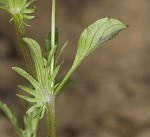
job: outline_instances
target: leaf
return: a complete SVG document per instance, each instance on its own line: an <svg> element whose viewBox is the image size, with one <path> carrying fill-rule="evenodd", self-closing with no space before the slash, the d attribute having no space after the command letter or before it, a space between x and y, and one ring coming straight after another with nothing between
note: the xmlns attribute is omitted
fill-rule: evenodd
<svg viewBox="0 0 150 137"><path fill-rule="evenodd" d="M49 32L46 38L45 43L46 57L46 59L50 51L51 47L51 32Z"/></svg>
<svg viewBox="0 0 150 137"><path fill-rule="evenodd" d="M47 61L44 57L43 59L44 65L44 69L47 65Z"/></svg>
<svg viewBox="0 0 150 137"><path fill-rule="evenodd" d="M42 119L43 116L45 112L45 106L50 100L51 102L50 97L58 86L59 84L59 83L52 85L52 83L54 80L58 72L61 65L59 65L59 66L55 68L53 73L51 75L47 75L47 78L46 76L44 82L44 86L36 81L34 78L25 71L22 69L18 67L13 67L13 70L25 78L32 84L35 89L34 90L30 88L23 86L19 85L20 88L31 95L30 97L22 95L16 95L23 99L27 101L27 102L31 102L32 107L31 105L30 107L27 111L26 114L34 112L37 110L37 114L33 116L35 116L37 118ZM44 60L43 57L42 59Z"/></svg>
<svg viewBox="0 0 150 137"><path fill-rule="evenodd" d="M102 46L103 43L107 42L107 41L112 39L122 30L126 28L128 28L123 23L115 19L104 18L97 21L84 30L80 37L80 38L78 42L78 46L77 53L75 58L74 65L77 66L93 51L97 48L101 46Z"/></svg>
<svg viewBox="0 0 150 137"><path fill-rule="evenodd" d="M30 94L34 96L36 96L36 90L34 90L30 88L20 85L18 85L19 88Z"/></svg>
<svg viewBox="0 0 150 137"><path fill-rule="evenodd" d="M0 108L6 115L11 123L17 132L19 136L20 135L20 131L19 130L17 118L13 112L11 111L7 105L0 101Z"/></svg>
<svg viewBox="0 0 150 137"><path fill-rule="evenodd" d="M59 36L58 31L58 27L55 27L55 45L58 45L59 43Z"/></svg>
<svg viewBox="0 0 150 137"><path fill-rule="evenodd" d="M16 94L17 96L29 102L35 103L36 102L38 101L36 100L38 99L29 97L22 95Z"/></svg>
<svg viewBox="0 0 150 137"><path fill-rule="evenodd" d="M49 32L46 38L45 43L46 54L46 58L48 58L48 55L51 49L51 32ZM56 26L55 31L55 44L57 47L58 43L58 29Z"/></svg>
<svg viewBox="0 0 150 137"><path fill-rule="evenodd" d="M34 62L35 67L37 76L39 83L43 84L44 82L44 73L45 75L44 68L44 63L41 50L40 45L34 40L30 38L23 38L23 40L27 45L29 49Z"/></svg>
<svg viewBox="0 0 150 137"><path fill-rule="evenodd" d="M31 114L24 115L24 128L25 129L21 130L22 136L20 137L28 137L26 136L31 137L36 137L38 125L39 123L39 119L37 119L33 118L33 113L29 113Z"/></svg>
<svg viewBox="0 0 150 137"><path fill-rule="evenodd" d="M46 109L46 105L44 105L39 108L37 113L34 117L38 119L42 119L44 115Z"/></svg>
<svg viewBox="0 0 150 137"><path fill-rule="evenodd" d="M85 58L97 48L102 46L103 43L107 42L107 41L112 39L122 30L128 27L121 22L115 19L104 18L97 21L84 30L80 37L79 41L78 42L78 46L77 51L74 62L72 66L64 78L61 82L60 84L55 91L55 94L58 94L64 86L65 84L73 73Z"/></svg>
<svg viewBox="0 0 150 137"><path fill-rule="evenodd" d="M25 71L22 69L18 67L12 67L13 70L28 80L33 86L33 87L39 91L41 90L38 82L31 76Z"/></svg>
<svg viewBox="0 0 150 137"><path fill-rule="evenodd" d="M35 18L35 16L31 16L24 14L22 16L27 19L29 20Z"/></svg>
<svg viewBox="0 0 150 137"><path fill-rule="evenodd" d="M56 76L57 75L61 65L57 67L56 67L54 71L50 77L49 79L49 83L48 83L50 87L51 84L54 80Z"/></svg>
<svg viewBox="0 0 150 137"><path fill-rule="evenodd" d="M57 65L58 60L60 56L64 51L64 50L68 44L68 40L63 46L59 52L58 56L57 57L55 65L56 63Z"/></svg>
<svg viewBox="0 0 150 137"><path fill-rule="evenodd" d="M54 46L53 46L48 55L47 61L48 67L50 65L52 57L53 57L56 51L57 47L56 45Z"/></svg>
<svg viewBox="0 0 150 137"><path fill-rule="evenodd" d="M60 83L55 84L52 88L51 86L50 90L51 94L54 90L55 92L55 90L58 86Z"/></svg>
<svg viewBox="0 0 150 137"><path fill-rule="evenodd" d="M66 88L74 82L73 78L71 77L69 77L69 78L66 82L61 89L62 90ZM61 82L64 78L66 76L63 76L58 79L56 79L56 83L61 83Z"/></svg>
<svg viewBox="0 0 150 137"><path fill-rule="evenodd" d="M27 113L28 114L32 112L37 108L41 106L41 104L36 104L32 106L27 110L26 114Z"/></svg>

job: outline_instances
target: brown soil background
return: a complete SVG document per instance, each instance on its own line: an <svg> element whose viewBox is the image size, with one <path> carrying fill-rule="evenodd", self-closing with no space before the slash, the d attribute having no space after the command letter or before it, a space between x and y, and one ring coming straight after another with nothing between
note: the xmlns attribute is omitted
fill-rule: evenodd
<svg viewBox="0 0 150 137"><path fill-rule="evenodd" d="M57 105L56 109L57 113L57 136L60 137L150 137L150 24L150 0L58 0L57 5L57 24L59 28L60 40L61 45L67 40L69 40L69 45L65 51L65 55L61 58L65 60L62 73L65 74L71 65L76 51L77 41L84 28L98 19L104 17L116 18L131 26L119 35L116 39L109 42L104 46L93 53L81 66L74 75L74 83L61 95L57 101ZM17 85L23 83L25 79L22 79L15 73L11 69L12 66L25 66L23 59L20 53L13 23L8 23L10 17L4 12L0 11L0 100L6 102L18 116L21 122L22 118L22 114L25 113L23 107L22 109L23 102L18 99L15 94L19 92ZM43 45L45 36L46 36L50 28L50 15L51 11L50 6L50 2L42 0L36 2L37 7L36 18L29 23L33 26L26 29L30 37L37 39L41 45ZM3 113L0 110L0 137L17 137L12 127ZM43 121L39 130L39 137L45 137L46 128Z"/></svg>

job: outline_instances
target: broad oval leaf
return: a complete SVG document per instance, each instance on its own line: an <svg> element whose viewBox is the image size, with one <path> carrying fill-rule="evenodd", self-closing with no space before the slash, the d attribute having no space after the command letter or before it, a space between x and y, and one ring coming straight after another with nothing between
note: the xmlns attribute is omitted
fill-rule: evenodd
<svg viewBox="0 0 150 137"><path fill-rule="evenodd" d="M97 21L84 30L80 37L79 41L78 42L78 47L74 62L71 68L58 87L55 92L57 94L63 87L69 78L72 74L86 57L93 51L97 48L101 46L102 46L102 44L113 38L122 30L126 28L127 28L127 26L121 22L115 19L104 18Z"/></svg>
<svg viewBox="0 0 150 137"><path fill-rule="evenodd" d="M77 53L75 58L74 65L72 66L76 67L94 50L98 47L99 47L104 43L109 40L115 37L119 32L127 27L126 25L119 21L115 19L104 18L97 21L84 30L78 42L78 46Z"/></svg>

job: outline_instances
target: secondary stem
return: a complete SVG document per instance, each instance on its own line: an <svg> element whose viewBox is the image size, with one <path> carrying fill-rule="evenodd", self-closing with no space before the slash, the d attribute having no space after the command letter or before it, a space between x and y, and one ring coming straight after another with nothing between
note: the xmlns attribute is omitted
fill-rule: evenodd
<svg viewBox="0 0 150 137"><path fill-rule="evenodd" d="M15 24L17 33L19 40L19 42L21 49L22 52L27 66L29 70L29 73L34 77L36 77L35 70L33 63L33 61L29 50L26 45L26 43L21 39L24 38L26 36L25 32L25 28L22 17L21 18L19 14L15 14L17 15L13 15L13 19ZM38 121L35 125L34 123L34 129L35 130L31 131L31 135L30 136L36 137L36 132L38 125ZM20 137L22 136L22 133L21 135L20 130L16 129L18 130L17 132ZM31 123L34 121L30 121Z"/></svg>
<svg viewBox="0 0 150 137"><path fill-rule="evenodd" d="M61 90L64 85L70 77L75 70L75 69L77 69L72 67L64 78L61 82L59 86L57 87L55 91L55 95L58 96L58 92L60 95L61 91Z"/></svg>
<svg viewBox="0 0 150 137"><path fill-rule="evenodd" d="M50 91L52 92L52 96L54 97L52 97L50 102L48 102L47 107L47 114L48 130L48 137L56 137L56 130L55 115L55 96L53 94L54 91ZM53 46L57 46L55 44L55 38L56 40L55 35L55 14L56 10L55 12L56 8L55 10L56 4L56 0L52 0L52 11L51 26L51 50ZM55 58L53 55L51 62L51 67L50 74L52 75L54 71L55 67ZM55 80L54 80L51 85L51 87L53 87L55 83Z"/></svg>
<svg viewBox="0 0 150 137"><path fill-rule="evenodd" d="M56 8L55 10L56 4L56 0L52 0L52 12L51 25L51 49L53 46L57 46L55 44L55 14L56 10L55 12ZM54 70L55 64L55 58L53 55L51 62L51 72L50 70L51 74L52 74ZM52 88L54 85L54 80L51 85ZM53 94L53 91L52 92Z"/></svg>
<svg viewBox="0 0 150 137"><path fill-rule="evenodd" d="M17 15L13 15L14 22L16 26L16 29L20 44L21 49L26 63L29 70L29 72L34 78L35 76L35 71L33 63L30 52L29 51L29 50L26 45L23 41L22 38L26 36L25 34L25 30L23 20L20 16L19 14L15 14Z"/></svg>

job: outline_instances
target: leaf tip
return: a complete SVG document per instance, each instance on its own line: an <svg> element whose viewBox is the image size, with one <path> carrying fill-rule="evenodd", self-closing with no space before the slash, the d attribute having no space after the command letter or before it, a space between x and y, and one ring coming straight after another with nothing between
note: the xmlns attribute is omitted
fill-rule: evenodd
<svg viewBox="0 0 150 137"><path fill-rule="evenodd" d="M19 88L22 89L22 85L18 85Z"/></svg>
<svg viewBox="0 0 150 137"><path fill-rule="evenodd" d="M12 67L12 70L16 71L17 67Z"/></svg>

